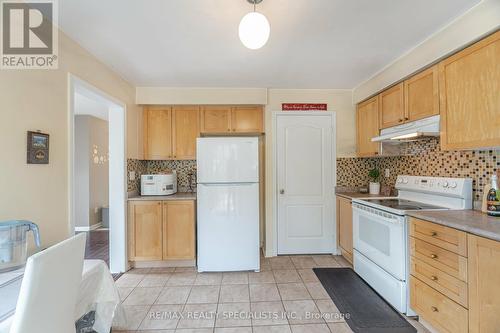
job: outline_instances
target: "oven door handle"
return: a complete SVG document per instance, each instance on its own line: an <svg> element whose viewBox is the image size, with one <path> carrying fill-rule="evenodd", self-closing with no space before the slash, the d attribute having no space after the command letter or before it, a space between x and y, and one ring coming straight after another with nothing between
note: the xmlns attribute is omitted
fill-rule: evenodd
<svg viewBox="0 0 500 333"><path fill-rule="evenodd" d="M371 211L372 210L376 210L372 208L366 209L362 208L358 205L354 204L356 205L353 205L353 210L355 210L360 214L369 216L383 222L387 224L389 223L394 224L403 224L404 222L404 217L399 216L387 213L378 214Z"/></svg>

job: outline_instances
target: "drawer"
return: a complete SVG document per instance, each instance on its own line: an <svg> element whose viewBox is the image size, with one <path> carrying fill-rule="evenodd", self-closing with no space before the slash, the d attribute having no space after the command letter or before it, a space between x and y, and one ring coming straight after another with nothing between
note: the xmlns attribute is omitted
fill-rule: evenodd
<svg viewBox="0 0 500 333"><path fill-rule="evenodd" d="M468 309L468 284L456 278L418 259L411 257L411 264L410 269L413 276L424 282L433 288Z"/></svg>
<svg viewBox="0 0 500 333"><path fill-rule="evenodd" d="M467 236L465 232L433 223L414 218L410 218L410 236L423 240L427 242L463 256L467 258Z"/></svg>
<svg viewBox="0 0 500 333"><path fill-rule="evenodd" d="M436 328L439 332L462 333L468 332L468 311L466 309L422 282L418 279L412 276L410 279L410 301L412 309L416 311L422 318Z"/></svg>
<svg viewBox="0 0 500 333"><path fill-rule="evenodd" d="M426 242L416 238L410 237L410 255L426 263L431 266L467 283L467 258L461 256L457 254Z"/></svg>

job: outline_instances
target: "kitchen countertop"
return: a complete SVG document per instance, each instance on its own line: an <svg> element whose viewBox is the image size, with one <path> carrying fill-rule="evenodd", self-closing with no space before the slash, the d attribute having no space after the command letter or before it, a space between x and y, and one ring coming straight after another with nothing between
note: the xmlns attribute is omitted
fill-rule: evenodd
<svg viewBox="0 0 500 333"><path fill-rule="evenodd" d="M157 196L147 196L135 195L129 196L128 200L131 201L159 201L180 200L196 200L196 192L178 192L176 193L171 195Z"/></svg>
<svg viewBox="0 0 500 333"><path fill-rule="evenodd" d="M491 239L496 241L500 241L500 218L492 217L485 214L480 211L474 210L450 210L446 211L420 211L410 212L406 215L431 222L460 230L479 236Z"/></svg>

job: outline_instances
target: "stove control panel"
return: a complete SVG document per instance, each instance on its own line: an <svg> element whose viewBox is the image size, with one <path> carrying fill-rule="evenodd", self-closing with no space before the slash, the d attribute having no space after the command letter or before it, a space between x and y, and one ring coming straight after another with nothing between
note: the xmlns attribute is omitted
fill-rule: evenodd
<svg viewBox="0 0 500 333"><path fill-rule="evenodd" d="M401 175L397 177L396 188L401 191L418 192L423 192L439 194L456 197L465 198L472 198L472 178L458 178L436 177L412 176Z"/></svg>

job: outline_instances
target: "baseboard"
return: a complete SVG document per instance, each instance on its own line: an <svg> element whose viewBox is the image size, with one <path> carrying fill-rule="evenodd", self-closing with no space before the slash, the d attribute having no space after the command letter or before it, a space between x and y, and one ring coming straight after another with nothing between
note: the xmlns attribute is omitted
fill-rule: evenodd
<svg viewBox="0 0 500 333"><path fill-rule="evenodd" d="M167 261L131 261L130 263L132 267L137 268L158 268L181 267L195 267L196 265L196 260L171 260Z"/></svg>
<svg viewBox="0 0 500 333"><path fill-rule="evenodd" d="M102 226L102 223L100 222L98 223L88 227L75 227L75 231L80 232L87 232L92 231L98 229Z"/></svg>

